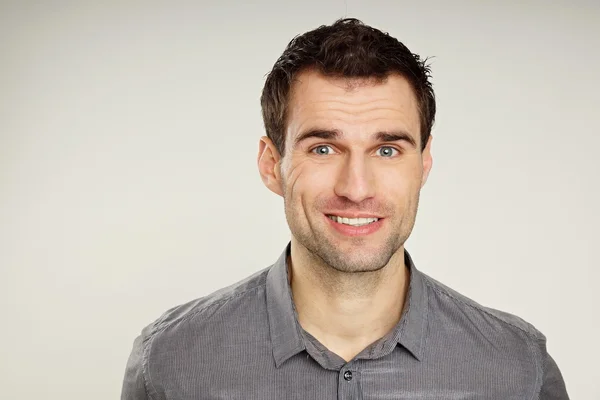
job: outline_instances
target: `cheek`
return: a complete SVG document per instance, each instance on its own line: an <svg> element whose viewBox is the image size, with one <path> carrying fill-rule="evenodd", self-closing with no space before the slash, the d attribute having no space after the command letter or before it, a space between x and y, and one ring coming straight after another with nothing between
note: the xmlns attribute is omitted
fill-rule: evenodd
<svg viewBox="0 0 600 400"><path fill-rule="evenodd" d="M290 167L289 173L284 181L286 193L289 195L291 201L296 202L301 201L304 203L314 203L315 199L326 196L333 192L333 188L335 183L335 176L330 169L322 165L315 165L309 162L300 162Z"/></svg>
<svg viewBox="0 0 600 400"><path fill-rule="evenodd" d="M417 195L420 188L421 174L417 169L411 167L409 168L392 168L382 171L378 178L378 189L377 193L388 203L394 204L398 207L406 207L409 202Z"/></svg>

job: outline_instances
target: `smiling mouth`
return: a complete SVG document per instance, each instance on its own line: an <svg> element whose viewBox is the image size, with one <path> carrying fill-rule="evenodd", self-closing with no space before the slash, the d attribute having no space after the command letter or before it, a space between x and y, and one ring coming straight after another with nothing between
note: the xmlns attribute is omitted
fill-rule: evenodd
<svg viewBox="0 0 600 400"><path fill-rule="evenodd" d="M333 215L327 215L327 217L336 222L341 224L353 226L363 226L368 225L379 220L381 218L351 218L341 217Z"/></svg>

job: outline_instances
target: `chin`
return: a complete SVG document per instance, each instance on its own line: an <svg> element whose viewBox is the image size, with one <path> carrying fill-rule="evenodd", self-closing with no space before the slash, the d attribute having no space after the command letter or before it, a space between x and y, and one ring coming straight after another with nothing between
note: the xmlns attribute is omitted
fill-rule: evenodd
<svg viewBox="0 0 600 400"><path fill-rule="evenodd" d="M325 263L335 270L340 272L351 273L372 272L377 271L383 268L388 264L390 259L393 254L389 251L380 251L384 249L366 251L356 249L357 251L350 251L351 254L347 254L350 252L340 251L328 252L324 254L319 254Z"/></svg>

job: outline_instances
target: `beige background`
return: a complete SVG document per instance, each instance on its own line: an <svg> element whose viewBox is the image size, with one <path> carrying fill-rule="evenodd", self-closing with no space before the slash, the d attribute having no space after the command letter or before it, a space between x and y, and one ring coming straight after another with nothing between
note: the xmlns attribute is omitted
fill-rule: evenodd
<svg viewBox="0 0 600 400"><path fill-rule="evenodd" d="M118 399L125 364L135 335L168 308L203 295L265 267L275 260L289 239L281 200L262 186L255 164L258 140L263 133L258 99L266 74L291 37L348 14L391 33L420 55L433 56L434 83L439 101L438 122L434 129L434 168L423 193L416 228L407 246L420 269L485 305L518 314L548 336L548 348L561 367L572 399L600 399L598 257L600 186L598 110L600 106L600 3L592 1L452 1L262 1L250 2L113 2L3 1L0 6L0 278L2 328L0 332L0 385L3 399Z"/></svg>

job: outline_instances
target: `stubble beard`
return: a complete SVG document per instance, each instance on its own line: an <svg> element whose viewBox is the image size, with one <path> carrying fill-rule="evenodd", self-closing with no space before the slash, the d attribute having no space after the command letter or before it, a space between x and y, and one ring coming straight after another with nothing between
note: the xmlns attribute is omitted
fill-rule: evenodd
<svg viewBox="0 0 600 400"><path fill-rule="evenodd" d="M323 223L318 220L313 224L309 218L300 215L299 208L289 204L288 199L284 196L285 215L291 232L294 237L311 255L316 261L336 271L344 273L363 273L379 271L384 268L402 247L410 235L416 218L419 196L417 195L414 208L409 207L406 214L401 216L394 227L390 228L391 233L379 247L367 246L365 238L348 238L345 248L336 245L328 236L323 227ZM391 215L385 223L391 223L393 219ZM313 215L318 215L319 211L315 210ZM302 219L306 221L307 225L301 223Z"/></svg>

